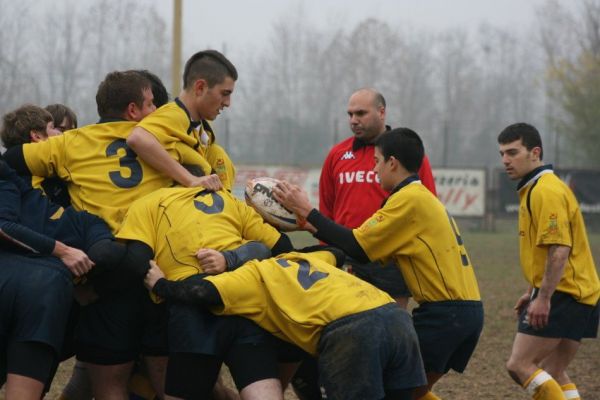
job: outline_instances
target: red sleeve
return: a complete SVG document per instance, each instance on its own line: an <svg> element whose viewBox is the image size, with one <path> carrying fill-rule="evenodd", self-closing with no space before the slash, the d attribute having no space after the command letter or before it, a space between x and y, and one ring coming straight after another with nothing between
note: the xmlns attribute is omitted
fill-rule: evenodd
<svg viewBox="0 0 600 400"><path fill-rule="evenodd" d="M430 164L427 156L424 155L421 167L418 172L421 181L424 186L430 190L433 194L437 196L434 177L433 176Z"/></svg>
<svg viewBox="0 0 600 400"><path fill-rule="evenodd" d="M334 183L332 173L332 163L331 161L333 158L330 151L324 162L321 172L319 184L319 209L322 214L329 218L333 218L333 210L335 199Z"/></svg>

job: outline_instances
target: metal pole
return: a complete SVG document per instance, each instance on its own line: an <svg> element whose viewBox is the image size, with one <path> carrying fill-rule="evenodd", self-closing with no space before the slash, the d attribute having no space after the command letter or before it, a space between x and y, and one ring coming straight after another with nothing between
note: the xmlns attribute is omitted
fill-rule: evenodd
<svg viewBox="0 0 600 400"><path fill-rule="evenodd" d="M172 62L172 94L174 97L179 95L181 88L181 67L182 51L181 47L182 25L182 0L174 0L173 5L173 27Z"/></svg>

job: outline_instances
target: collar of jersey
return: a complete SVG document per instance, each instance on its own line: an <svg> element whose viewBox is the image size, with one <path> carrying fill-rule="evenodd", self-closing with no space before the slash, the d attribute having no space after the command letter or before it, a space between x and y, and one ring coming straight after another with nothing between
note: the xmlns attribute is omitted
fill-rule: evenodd
<svg viewBox="0 0 600 400"><path fill-rule="evenodd" d="M420 179L418 175L416 174L408 177L397 185L391 192L389 196L386 198L382 204L382 207L386 204L387 200L394 194L401 190L403 188L412 183L420 183Z"/></svg>
<svg viewBox="0 0 600 400"><path fill-rule="evenodd" d="M196 121L192 120L189 112L185 105L181 101L179 98L175 98L175 103L182 109L183 109L187 116L190 122L190 126L188 128L187 132L188 134L192 132L192 130L193 130L202 125L202 120Z"/></svg>
<svg viewBox="0 0 600 400"><path fill-rule="evenodd" d="M523 188L529 185L538 180L540 176L549 173L553 173L553 166L550 164L549 164L538 167L531 171L522 178L517 187L517 191L519 191Z"/></svg>
<svg viewBox="0 0 600 400"><path fill-rule="evenodd" d="M124 122L129 121L123 118L107 117L101 117L99 121L98 120L99 125L100 123L119 122Z"/></svg>
<svg viewBox="0 0 600 400"><path fill-rule="evenodd" d="M352 145L352 149L353 151L357 151L363 147L374 146L374 141L372 142L367 142L363 140L356 137L355 137ZM385 125L386 131L385 129L384 133L392 129L389 125Z"/></svg>

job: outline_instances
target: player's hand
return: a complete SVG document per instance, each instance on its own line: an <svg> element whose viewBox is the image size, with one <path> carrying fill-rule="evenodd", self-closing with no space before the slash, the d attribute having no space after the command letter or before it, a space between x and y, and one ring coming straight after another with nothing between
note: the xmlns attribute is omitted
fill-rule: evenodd
<svg viewBox="0 0 600 400"><path fill-rule="evenodd" d="M149 265L150 263L150 268L147 273L144 279L144 283L146 287L150 290L152 290L158 280L165 277L164 273L162 271L154 260L150 260Z"/></svg>
<svg viewBox="0 0 600 400"><path fill-rule="evenodd" d="M538 296L538 297L531 301L528 308L527 314L527 318L529 325L536 329L541 329L547 326L549 318L550 308L550 299L542 298Z"/></svg>
<svg viewBox="0 0 600 400"><path fill-rule="evenodd" d="M225 258L221 252L211 249L199 249L196 254L196 256L204 272L208 274L214 275L219 274L227 270L227 266Z"/></svg>
<svg viewBox="0 0 600 400"><path fill-rule="evenodd" d="M513 309L514 309L517 317L518 318L524 309L529 305L531 294L529 293L525 293L518 299Z"/></svg>
<svg viewBox="0 0 600 400"><path fill-rule="evenodd" d="M62 243L57 241L55 246L54 255L60 258L60 259L74 276L79 277L84 275L91 270L94 264L82 250L65 245Z"/></svg>
<svg viewBox="0 0 600 400"><path fill-rule="evenodd" d="M295 213L300 219L305 219L313 208L308 198L308 194L303 189L296 185L293 185L285 181L282 181L274 187L272 192L275 199L287 209Z"/></svg>
<svg viewBox="0 0 600 400"><path fill-rule="evenodd" d="M223 189L223 185L219 177L215 174L211 174L211 175L199 177L193 177L190 183L189 187L194 187L201 186L209 190L213 191L217 191Z"/></svg>

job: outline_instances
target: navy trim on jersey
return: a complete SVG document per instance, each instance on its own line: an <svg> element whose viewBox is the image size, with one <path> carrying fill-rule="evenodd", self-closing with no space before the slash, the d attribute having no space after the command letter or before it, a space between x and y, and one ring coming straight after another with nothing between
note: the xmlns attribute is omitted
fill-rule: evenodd
<svg viewBox="0 0 600 400"><path fill-rule="evenodd" d="M518 191L528 184L531 180L535 178L540 172L548 170L552 171L553 170L553 166L551 164L547 164L536 168L528 173L522 178L517 186L516 190Z"/></svg>
<svg viewBox="0 0 600 400"><path fill-rule="evenodd" d="M381 206L381 208L383 208L387 202L388 199L394 194L409 184L413 182L420 181L420 178L418 174L416 174L408 177L397 185L390 193L390 194L383 202Z"/></svg>

